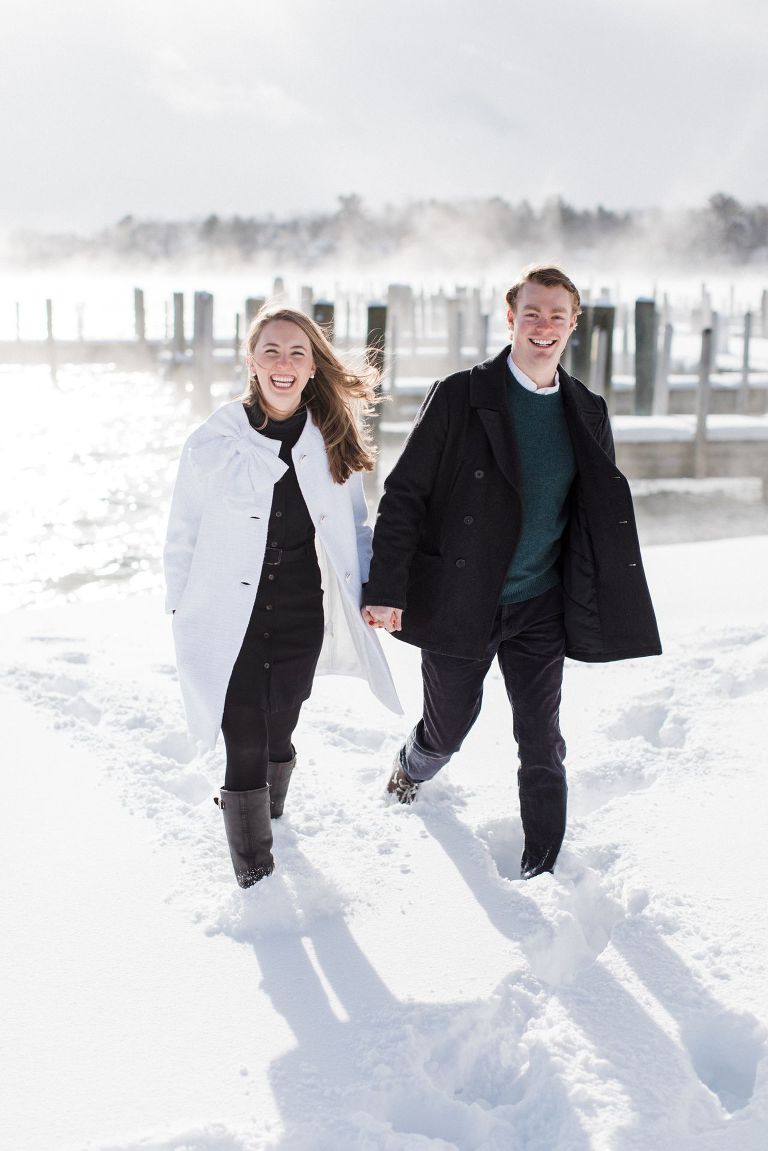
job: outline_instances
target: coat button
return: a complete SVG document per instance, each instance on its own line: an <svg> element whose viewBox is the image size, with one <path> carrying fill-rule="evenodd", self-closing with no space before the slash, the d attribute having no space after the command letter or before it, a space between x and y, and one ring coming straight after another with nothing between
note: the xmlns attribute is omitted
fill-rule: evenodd
<svg viewBox="0 0 768 1151"><path fill-rule="evenodd" d="M269 632L265 632L264 634L263 632L263 637L265 640L269 640L270 638L270 634Z"/></svg>
<svg viewBox="0 0 768 1151"><path fill-rule="evenodd" d="M274 573L268 573L267 577L269 581L274 581L275 577Z"/></svg>
<svg viewBox="0 0 768 1151"><path fill-rule="evenodd" d="M481 469L477 469L474 473L474 477L477 479L481 479L484 478L485 472Z"/></svg>
<svg viewBox="0 0 768 1151"><path fill-rule="evenodd" d="M474 521L474 517L470 515L464 517L463 521L465 525L471 525Z"/></svg>
<svg viewBox="0 0 768 1151"><path fill-rule="evenodd" d="M268 602L265 606L265 611L269 611L273 610L273 604L269 603Z"/></svg>
<svg viewBox="0 0 768 1151"><path fill-rule="evenodd" d="M466 563L466 561L462 558L461 558L456 561L455 565L456 567L461 569L465 567Z"/></svg>
<svg viewBox="0 0 768 1151"><path fill-rule="evenodd" d="M263 666L264 666L264 669L269 669L271 665L270 664L269 662L265 662Z"/></svg>
<svg viewBox="0 0 768 1151"><path fill-rule="evenodd" d="M275 518L281 518L283 514L281 510L277 510L274 514Z"/></svg>

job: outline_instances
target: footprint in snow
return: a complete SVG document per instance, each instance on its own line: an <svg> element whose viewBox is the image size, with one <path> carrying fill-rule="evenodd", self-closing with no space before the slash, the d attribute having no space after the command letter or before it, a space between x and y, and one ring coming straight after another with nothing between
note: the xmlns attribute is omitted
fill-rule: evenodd
<svg viewBox="0 0 768 1151"><path fill-rule="evenodd" d="M185 732L178 731L166 733L160 740L149 743L150 748L165 757L181 764L187 764L196 758L197 751Z"/></svg>
<svg viewBox="0 0 768 1151"><path fill-rule="evenodd" d="M556 878L545 875L525 886L536 902L545 921L543 927L522 938L522 945L533 973L542 982L555 986L569 983L595 962L611 941L614 929L625 917L625 909L607 894L598 875L593 871L580 865L568 867L562 856Z"/></svg>
<svg viewBox="0 0 768 1151"><path fill-rule="evenodd" d="M686 739L686 721L662 703L654 701L635 705L629 708L612 724L606 730L607 735L615 739L623 740L639 737L656 747L683 747Z"/></svg>

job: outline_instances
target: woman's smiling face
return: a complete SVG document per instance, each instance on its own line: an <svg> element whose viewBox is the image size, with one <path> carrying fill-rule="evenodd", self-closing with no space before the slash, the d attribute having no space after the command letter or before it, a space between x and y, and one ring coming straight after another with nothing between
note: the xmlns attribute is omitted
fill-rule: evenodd
<svg viewBox="0 0 768 1151"><path fill-rule="evenodd" d="M249 368L255 373L258 381L261 402L266 414L274 419L286 419L298 409L303 391L308 381L316 370L310 340L298 325L286 320L271 320L265 324L248 359Z"/></svg>

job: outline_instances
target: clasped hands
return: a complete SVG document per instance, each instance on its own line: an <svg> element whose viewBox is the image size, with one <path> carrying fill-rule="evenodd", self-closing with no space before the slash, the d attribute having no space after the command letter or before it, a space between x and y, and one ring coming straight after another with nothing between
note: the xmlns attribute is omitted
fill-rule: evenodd
<svg viewBox="0 0 768 1151"><path fill-rule="evenodd" d="M376 628L382 628L390 632L400 631L402 624L402 609L376 605L367 605L361 608L361 613L365 622Z"/></svg>

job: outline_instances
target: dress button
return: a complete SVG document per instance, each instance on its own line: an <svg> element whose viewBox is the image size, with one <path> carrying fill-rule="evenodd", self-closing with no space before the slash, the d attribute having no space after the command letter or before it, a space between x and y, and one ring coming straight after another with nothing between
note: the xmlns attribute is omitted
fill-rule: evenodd
<svg viewBox="0 0 768 1151"><path fill-rule="evenodd" d="M319 520L321 523L325 521L327 517L325 513L322 513L319 518Z"/></svg>
<svg viewBox="0 0 768 1151"><path fill-rule="evenodd" d="M461 558L456 561L455 566L460 569L465 567L466 563L467 562L463 559Z"/></svg>
<svg viewBox="0 0 768 1151"><path fill-rule="evenodd" d="M345 572L344 578L346 582L350 582L351 578L351 573L349 572Z"/></svg>
<svg viewBox="0 0 768 1151"><path fill-rule="evenodd" d="M276 510L274 514L275 518L281 518L283 513L279 510Z"/></svg>
<svg viewBox="0 0 768 1151"><path fill-rule="evenodd" d="M474 473L474 477L477 479L481 479L484 478L485 472L481 469L477 469Z"/></svg>
<svg viewBox="0 0 768 1151"><path fill-rule="evenodd" d="M463 521L465 525L471 525L474 521L474 517L470 515L464 517Z"/></svg>

